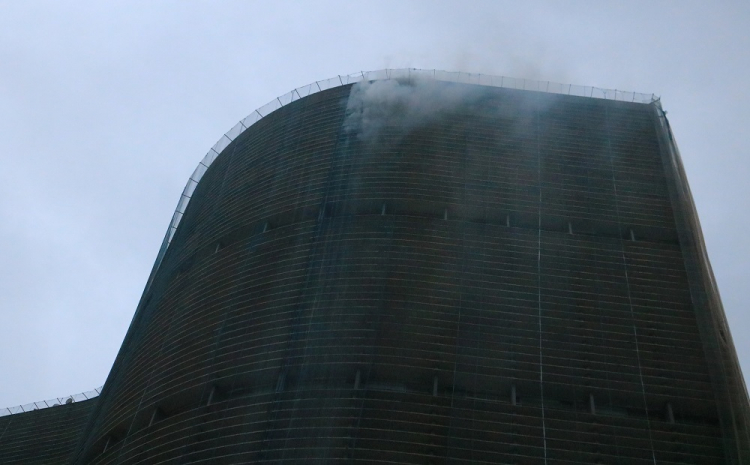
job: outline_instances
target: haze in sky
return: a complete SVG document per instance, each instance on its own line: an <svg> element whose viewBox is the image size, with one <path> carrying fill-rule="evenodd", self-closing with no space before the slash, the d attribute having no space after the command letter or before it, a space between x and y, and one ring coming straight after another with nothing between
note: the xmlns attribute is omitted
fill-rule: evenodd
<svg viewBox="0 0 750 465"><path fill-rule="evenodd" d="M200 159L224 132L259 106L296 87L336 75L374 69L411 67L491 74L659 94L676 135L701 220L707 246L744 372L750 372L750 293L746 292L750 252L748 201L750 197L747 123L750 117L750 4L746 2L593 2L412 1L346 2L156 1L74 2L0 0L0 279L0 408L90 390L104 383L132 317L182 188Z"/></svg>

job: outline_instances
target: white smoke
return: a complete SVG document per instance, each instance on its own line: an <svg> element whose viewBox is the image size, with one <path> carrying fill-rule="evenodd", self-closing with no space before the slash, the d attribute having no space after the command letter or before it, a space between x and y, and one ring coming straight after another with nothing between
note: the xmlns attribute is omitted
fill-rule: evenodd
<svg viewBox="0 0 750 465"><path fill-rule="evenodd" d="M385 127L394 128L403 135L415 128L428 124L436 118L461 106L475 102L481 97L482 89L478 86L454 85L428 79L412 79L407 82L393 79L369 82L364 81L354 85L349 96L346 119L344 125L349 134L355 134L362 140L369 140L377 136Z"/></svg>

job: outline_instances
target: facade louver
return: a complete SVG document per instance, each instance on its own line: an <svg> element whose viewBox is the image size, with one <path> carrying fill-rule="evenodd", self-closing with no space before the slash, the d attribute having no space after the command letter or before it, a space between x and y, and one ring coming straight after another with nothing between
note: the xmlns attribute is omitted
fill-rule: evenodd
<svg viewBox="0 0 750 465"><path fill-rule="evenodd" d="M297 96L233 134L200 170L179 210L117 359L70 458L73 463L270 463L735 464L750 463L748 397L704 247L698 220L673 135L658 100L628 101L446 81L402 73L387 79L367 79Z"/></svg>

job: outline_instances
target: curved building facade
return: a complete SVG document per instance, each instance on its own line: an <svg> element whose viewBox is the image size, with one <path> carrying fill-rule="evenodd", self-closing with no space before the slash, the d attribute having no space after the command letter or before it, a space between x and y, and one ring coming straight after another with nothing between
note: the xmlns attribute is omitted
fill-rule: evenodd
<svg viewBox="0 0 750 465"><path fill-rule="evenodd" d="M366 80L297 97L235 136L206 169L166 242L125 340L72 460L76 463L424 463L607 464L747 463L750 459L747 394L700 235L700 230L673 138L658 102L638 103L421 79Z"/></svg>

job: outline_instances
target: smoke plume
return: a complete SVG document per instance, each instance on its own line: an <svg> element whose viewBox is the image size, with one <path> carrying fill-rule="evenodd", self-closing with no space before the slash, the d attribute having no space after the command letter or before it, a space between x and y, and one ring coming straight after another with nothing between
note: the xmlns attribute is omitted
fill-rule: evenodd
<svg viewBox="0 0 750 465"><path fill-rule="evenodd" d="M385 127L394 128L402 134L406 134L417 127L429 124L433 120L461 106L473 103L480 99L482 90L479 86L458 85L426 79L412 79L408 81L390 79L370 82L364 81L354 85L348 100L345 128L349 134L356 134L360 140L370 140L377 136Z"/></svg>

